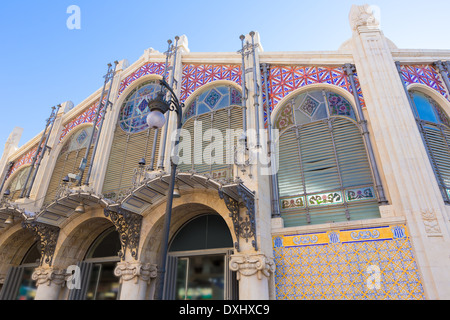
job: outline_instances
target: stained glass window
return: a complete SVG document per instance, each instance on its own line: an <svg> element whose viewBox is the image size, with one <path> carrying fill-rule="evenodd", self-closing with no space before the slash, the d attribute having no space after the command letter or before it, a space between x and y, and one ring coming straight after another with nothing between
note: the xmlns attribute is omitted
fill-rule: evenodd
<svg viewBox="0 0 450 320"><path fill-rule="evenodd" d="M188 131L191 135L181 135L179 152L180 160L178 168L181 172L195 172L201 174L207 174L212 178L225 182L229 182L233 180L233 174L234 154L237 138L243 127L242 97L239 90L229 85L219 85L209 88L201 92L184 108L183 121L183 129ZM210 145L212 141L218 141L214 148ZM205 138L207 133L211 133L210 138ZM196 141L196 137L202 138Z"/></svg>
<svg viewBox="0 0 450 320"><path fill-rule="evenodd" d="M119 117L119 126L124 131L131 134L141 132L148 129L146 118L150 111L148 107L148 101L156 98L156 94L160 91L161 87L156 81L152 80L141 85L134 89L127 97L122 106Z"/></svg>
<svg viewBox="0 0 450 320"><path fill-rule="evenodd" d="M292 226L374 218L380 217L371 170L361 132L355 122L357 120L352 105L342 96L331 91L315 90L298 94L281 106L275 120L275 127L280 130L279 147L279 165L278 176L280 203L280 212L286 226Z"/></svg>
<svg viewBox="0 0 450 320"><path fill-rule="evenodd" d="M230 86L223 85L221 86L216 86L210 89L205 91L198 96L191 104L186 107L184 112L183 121L185 121L191 117L195 115L199 115L223 108L228 106L235 105L240 106L242 97L240 91Z"/></svg>
<svg viewBox="0 0 450 320"><path fill-rule="evenodd" d="M282 109L278 114L277 118L275 121L277 128L281 130L294 124L294 123L299 125L312 122L332 116L346 116L356 121L356 116L350 102L340 95L330 91L320 90L316 90L303 93L296 96L287 103L281 107Z"/></svg>

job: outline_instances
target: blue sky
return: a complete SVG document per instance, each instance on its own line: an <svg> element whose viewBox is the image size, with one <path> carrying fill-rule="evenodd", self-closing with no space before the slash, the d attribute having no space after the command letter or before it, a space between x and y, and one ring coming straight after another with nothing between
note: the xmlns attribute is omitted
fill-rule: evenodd
<svg viewBox="0 0 450 320"><path fill-rule="evenodd" d="M264 51L306 51L337 50L342 43L351 37L348 15L351 5L368 3L379 6L383 33L400 48L450 49L450 40L448 16L450 1L444 0L392 0L388 1L328 0L303 1L297 0L232 0L222 1L186 0L158 1L152 0L104 1L54 0L28 1L19 0L2 3L0 14L0 65L0 152L3 152L4 143L15 126L25 128L19 145L24 144L43 130L52 106L70 100L76 105L102 86L107 63L126 58L131 64L141 56L146 48L152 47L162 52L166 50L167 40L185 34L188 39L190 52L234 52L240 49L239 35L255 30L259 32ZM65 23L71 15L66 12L69 5L78 5L81 11L81 30L69 30Z"/></svg>

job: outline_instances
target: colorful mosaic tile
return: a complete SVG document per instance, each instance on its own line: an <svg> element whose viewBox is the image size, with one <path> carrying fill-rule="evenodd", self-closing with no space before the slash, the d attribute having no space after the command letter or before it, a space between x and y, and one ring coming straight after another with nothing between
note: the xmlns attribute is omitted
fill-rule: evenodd
<svg viewBox="0 0 450 320"><path fill-rule="evenodd" d="M372 199L376 199L375 193L373 188L371 187L364 187L362 188L349 189L345 191L345 193L346 201L350 202L355 201L365 200Z"/></svg>
<svg viewBox="0 0 450 320"><path fill-rule="evenodd" d="M232 81L240 85L241 83L241 67L238 65L207 65L187 64L183 65L181 89L180 100L183 102L197 89L206 84L218 80L227 80Z"/></svg>
<svg viewBox="0 0 450 320"><path fill-rule="evenodd" d="M305 206L304 196L295 196L297 197L292 197L280 200L281 209L284 210L286 210L300 208L306 207Z"/></svg>
<svg viewBox="0 0 450 320"><path fill-rule="evenodd" d="M308 204L310 207L323 205L338 204L343 203L343 199L342 194L340 191L335 191L337 192L332 192L316 194L307 196L307 200Z"/></svg>
<svg viewBox="0 0 450 320"><path fill-rule="evenodd" d="M143 76L151 74L163 75L164 73L164 67L165 63L163 62L150 62L145 64L139 68L130 75L128 76L123 80L121 82L119 89L119 97L125 89L132 83Z"/></svg>
<svg viewBox="0 0 450 320"><path fill-rule="evenodd" d="M450 100L450 99L440 78L438 71L431 65L401 65L401 70L404 82L407 86L414 83L423 84L437 91L445 97Z"/></svg>
<svg viewBox="0 0 450 320"><path fill-rule="evenodd" d="M290 93L299 88L312 84L325 83L338 86L352 93L351 85L343 68L341 67L328 67L314 66L310 67L302 66L271 66L268 79L268 88L269 94L268 98L269 104L272 110L275 108L279 101ZM361 106L364 107L364 100L358 79L356 74L355 79L355 84L357 88ZM263 93L263 100L266 101L267 97Z"/></svg>
<svg viewBox="0 0 450 320"><path fill-rule="evenodd" d="M306 234L301 234L277 236L273 237L274 257L276 265L275 282L277 299L316 299L345 300L365 299L369 300L388 299L426 299L408 233L405 225L394 225L346 230L339 230Z"/></svg>
<svg viewBox="0 0 450 320"><path fill-rule="evenodd" d="M12 167L9 172L7 176L8 177L11 175L21 167L21 166L32 163L32 160L37 150L38 143L34 147L30 148L28 152L24 154L19 158L17 159Z"/></svg>
<svg viewBox="0 0 450 320"><path fill-rule="evenodd" d="M95 119L96 113L97 107L98 109L99 100L98 100L94 103L83 112L73 119L68 123L65 125L61 133L59 140L61 142L67 134L79 125L81 124L93 122ZM103 110L104 109L100 110L100 114L96 125L99 125L98 124L101 119L102 114ZM106 98L105 96L104 101L105 103Z"/></svg>

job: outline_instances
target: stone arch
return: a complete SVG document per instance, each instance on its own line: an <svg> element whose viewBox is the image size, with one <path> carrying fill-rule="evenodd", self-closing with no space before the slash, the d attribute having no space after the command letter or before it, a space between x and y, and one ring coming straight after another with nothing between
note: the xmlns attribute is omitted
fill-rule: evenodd
<svg viewBox="0 0 450 320"><path fill-rule="evenodd" d="M275 123L276 117L277 119L278 114L281 110L283 105L294 97L298 95L309 91L322 90L326 90L331 91L342 96L350 103L358 120L360 116L356 107L356 103L354 97L351 93L344 89L335 85L324 83L318 83L316 84L311 84L297 89L291 92L280 100L277 104L275 108L272 112L271 117L272 123Z"/></svg>
<svg viewBox="0 0 450 320"><path fill-rule="evenodd" d="M58 242L56 246L53 262L53 266L63 269L70 265L74 265L79 261L83 260L90 247L98 236L107 229L115 225L110 220L104 216L103 209L94 209L88 211L85 213L74 217L63 226L60 231Z"/></svg>
<svg viewBox="0 0 450 320"><path fill-rule="evenodd" d="M28 170L31 166L31 163L29 163L21 166L10 175L5 182L5 186L4 191L8 190L12 191L10 189L11 185L14 181L19 175L24 173L26 171L30 171ZM17 189L17 193L13 198L13 200L17 199L20 193L22 189L18 190Z"/></svg>
<svg viewBox="0 0 450 320"><path fill-rule="evenodd" d="M161 80L164 78L163 77L157 74L148 74L150 75L145 75L134 81L126 88L123 91L118 98L114 104L116 107L120 109L122 105L125 101L130 93L137 87L142 84L148 81L155 80Z"/></svg>
<svg viewBox="0 0 450 320"><path fill-rule="evenodd" d="M210 82L201 86L198 88L191 94L189 96L184 102L185 106L189 106L196 98L204 92L214 87L221 86L230 86L234 88L240 92L242 95L242 87L237 84L236 82L228 80L216 80L211 82ZM184 108L183 112L183 116L185 115L184 114L188 108Z"/></svg>
<svg viewBox="0 0 450 320"><path fill-rule="evenodd" d="M36 241L36 239L33 233L23 228L20 223L17 223L12 226L3 232L0 236L0 279L5 276L9 266L16 266L20 264L28 251L31 247Z"/></svg>
<svg viewBox="0 0 450 320"><path fill-rule="evenodd" d="M212 213L219 214L224 220L227 225L234 243L237 241L236 234L234 233L233 224L226 206L224 202L219 196L217 192L212 190L203 190L197 189L190 192L183 192L180 198L174 199L172 213L169 239L169 243L181 227L188 221L197 216L208 213ZM159 257L166 206L165 201L145 212L141 231L140 252L140 259L144 262L160 264Z"/></svg>
<svg viewBox="0 0 450 320"><path fill-rule="evenodd" d="M423 84L414 83L407 86L408 93L409 92L413 90L418 91L429 96L431 98L444 110L448 117L450 117L450 102L441 94L438 91L431 88L430 87Z"/></svg>

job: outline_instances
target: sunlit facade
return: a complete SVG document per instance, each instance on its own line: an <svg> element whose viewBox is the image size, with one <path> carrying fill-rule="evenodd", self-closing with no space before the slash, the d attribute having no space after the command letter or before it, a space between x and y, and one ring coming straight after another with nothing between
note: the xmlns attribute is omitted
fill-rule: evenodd
<svg viewBox="0 0 450 320"><path fill-rule="evenodd" d="M258 33L250 32L228 53L190 53L186 36L177 37L166 54L148 48L135 63L122 60L109 67L104 86L75 107L69 100L54 110L44 131L18 149L21 128L12 131L0 162L2 199L0 205L0 300L155 300L263 300L450 299L450 233L450 50L401 50L384 35L368 6L353 6L348 15L353 36L336 51L312 52L265 52ZM169 84L183 106L178 146L174 152L177 113L169 111L162 129L148 127L149 103L162 91L161 78ZM178 161L167 254L161 253L171 161Z"/></svg>

